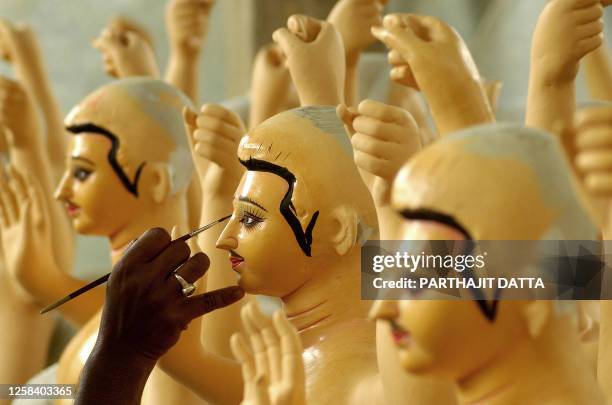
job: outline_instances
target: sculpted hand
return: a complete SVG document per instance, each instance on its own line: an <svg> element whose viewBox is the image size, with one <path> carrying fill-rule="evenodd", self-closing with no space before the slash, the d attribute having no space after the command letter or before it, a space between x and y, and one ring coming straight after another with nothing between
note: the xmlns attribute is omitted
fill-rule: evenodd
<svg viewBox="0 0 612 405"><path fill-rule="evenodd" d="M242 322L248 336L249 345L243 335L239 333L233 335L231 341L232 352L237 360L241 363L244 383L244 396L242 405L300 405L305 404L305 377L301 342L296 330L289 322L280 310L274 313L272 321L262 313L256 302L252 302L242 308L241 314Z"/></svg>
<svg viewBox="0 0 612 405"><path fill-rule="evenodd" d="M328 16L327 21L333 25L338 31L343 39L345 50L347 56L358 54L364 49L376 41L371 32L371 26L382 26L382 11L387 0L340 0L336 4Z"/></svg>
<svg viewBox="0 0 612 405"><path fill-rule="evenodd" d="M578 72L580 59L600 46L602 42L603 23L601 19L603 15L603 8L600 0L551 0L545 7L539 18L533 37L531 61L533 73L537 79L549 85L553 84L557 85L574 82Z"/></svg>
<svg viewBox="0 0 612 405"><path fill-rule="evenodd" d="M261 48L255 59L252 77L252 82L250 94L251 99L250 128L254 127L268 118L282 111L288 102L291 83L291 77L288 69L286 65L286 59L280 47L276 44L270 44Z"/></svg>
<svg viewBox="0 0 612 405"><path fill-rule="evenodd" d="M389 60L392 66L391 78L399 83L420 89L427 99L440 134L446 134L472 125L493 122L494 117L489 104L476 66L467 47L457 32L443 21L435 17L410 14L391 14L384 17L383 28L372 27L373 34L390 48Z"/></svg>
<svg viewBox="0 0 612 405"><path fill-rule="evenodd" d="M435 17L410 14L390 14L384 18L383 27L373 27L371 32L391 49L398 52L390 54L390 61L393 66L405 61L412 70L417 85L423 90L432 85L433 80L442 79L449 74L455 78L459 73L475 80L480 80L478 72L470 53L462 39L454 29L441 20Z"/></svg>
<svg viewBox="0 0 612 405"><path fill-rule="evenodd" d="M204 104L198 114L186 109L183 113L195 164L202 185L203 197L208 198L217 195L232 196L239 182L244 170L237 158L237 151L240 140L246 132L245 126L237 114L219 105L213 104Z"/></svg>
<svg viewBox="0 0 612 405"><path fill-rule="evenodd" d="M166 14L166 24L170 39L170 46L173 52L178 52L184 56L188 56L198 53L202 47L203 41L208 29L208 21L210 12L214 4L214 0L170 0L167 7Z"/></svg>
<svg viewBox="0 0 612 405"><path fill-rule="evenodd" d="M20 83L0 76L0 125L11 132L8 146L22 148L30 147L39 135L40 128L36 108L32 100L30 95Z"/></svg>
<svg viewBox="0 0 612 405"><path fill-rule="evenodd" d="M12 24L9 20L0 19L0 57L13 65L18 70L25 72L29 72L36 64L40 63L40 58L41 52L34 33L28 25L23 23L17 24Z"/></svg>
<svg viewBox="0 0 612 405"><path fill-rule="evenodd" d="M575 145L577 153L575 163L579 171L583 176L584 184L588 191L594 195L602 197L612 197L612 107L608 106L592 107L580 110L577 114L575 123L576 129Z"/></svg>
<svg viewBox="0 0 612 405"><path fill-rule="evenodd" d="M419 127L411 115L403 109L371 100L363 100L356 110L351 111L341 104L338 108L338 114L351 134L351 142L353 147L355 163L360 170L377 206L382 207L389 205L391 188L394 178L401 167L407 160L421 149Z"/></svg>
<svg viewBox="0 0 612 405"><path fill-rule="evenodd" d="M273 33L273 40L279 45L287 59L287 64L294 84L297 90L302 106L315 105L336 105L342 102L344 97L345 66L344 49L340 35L330 23L302 15L294 15L288 18L287 28L280 28Z"/></svg>
<svg viewBox="0 0 612 405"><path fill-rule="evenodd" d="M31 272L45 271L50 266L55 266L49 215L41 187L34 179L27 175L23 175L11 166L6 175L0 175L0 233L6 266L12 277L21 283L27 291L31 279L37 276Z"/></svg>
<svg viewBox="0 0 612 405"><path fill-rule="evenodd" d="M122 259L115 266L108 281L105 307L103 311L97 346L129 353L144 360L156 361L177 342L181 333L192 320L214 310L230 305L243 296L243 291L236 286L188 297L183 295L180 285L171 272L175 271L189 283L194 283L204 275L209 265L209 259L204 253L198 253L190 258L190 249L185 241L171 241L170 235L162 229L156 228L146 232L128 248Z"/></svg>
<svg viewBox="0 0 612 405"><path fill-rule="evenodd" d="M135 32L131 31L119 31L115 29L106 28L101 32L100 36L93 41L93 46L102 53L105 72L112 77L121 78L133 76L159 77L159 72L152 47L146 40Z"/></svg>

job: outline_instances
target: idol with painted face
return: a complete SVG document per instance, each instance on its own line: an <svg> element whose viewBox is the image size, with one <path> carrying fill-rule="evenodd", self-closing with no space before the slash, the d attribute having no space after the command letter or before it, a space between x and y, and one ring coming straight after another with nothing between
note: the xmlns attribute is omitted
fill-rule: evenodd
<svg viewBox="0 0 612 405"><path fill-rule="evenodd" d="M352 161L352 151L343 127L332 107L306 107L279 114L261 124L242 139L238 151L238 158L246 169L235 195L233 216L218 242L218 247L228 250L233 269L240 275L240 284L247 292L282 297L287 297L347 258L359 252L359 239L371 235L376 228L376 218L372 201Z"/></svg>
<svg viewBox="0 0 612 405"><path fill-rule="evenodd" d="M128 244L149 228L162 227L169 232L176 226L187 228L186 193L193 170L193 163L183 122L182 109L190 104L189 99L178 90L160 80L145 78L129 78L112 82L94 92L72 110L65 122L67 130L72 134L69 145L67 166L55 196L63 202L75 228L81 234L103 236L109 238L113 264L117 261ZM57 379L60 383L77 383L83 366L95 342L100 322L100 311L73 338L62 355L59 363ZM161 398L168 403L200 403L199 399L184 387L156 368L147 383L143 403Z"/></svg>
<svg viewBox="0 0 612 405"><path fill-rule="evenodd" d="M406 240L494 240L597 239L597 230L586 210L560 146L554 138L544 133L511 125L486 125L454 134L425 149L402 168L394 183L392 195L393 208L405 218L401 236ZM370 312L379 322L379 350L395 351L404 370L414 374L443 376L457 382L460 403L484 402L497 404L516 403L526 404L547 403L573 404L602 403L594 377L580 348L577 331L564 315L556 314L553 303L546 301L457 301L407 300L403 301L377 301Z"/></svg>
<svg viewBox="0 0 612 405"><path fill-rule="evenodd" d="M144 231L143 227L151 225L153 219L170 215L180 224L177 214L171 214L180 205L192 173L192 163L181 119L181 108L189 103L188 99L172 87L158 80L138 78L117 81L100 89L89 96L71 112L66 121L67 130L72 133L66 168L55 197L63 201L75 228L79 233L110 237L113 248L120 248Z"/></svg>
<svg viewBox="0 0 612 405"><path fill-rule="evenodd" d="M381 393L375 382L377 378L374 327L367 320L367 305L360 300L360 241L370 236L376 237L376 211L371 197L354 163L349 139L332 106L312 106L286 111L267 120L245 135L239 145L238 158L246 170L234 196L234 212L216 245L227 251L233 268L239 276L239 284L246 292L280 297L289 320L297 330L303 347L306 370L306 397L310 403L329 403L343 401L365 392L377 399ZM343 378L330 383L330 376L342 369Z"/></svg>

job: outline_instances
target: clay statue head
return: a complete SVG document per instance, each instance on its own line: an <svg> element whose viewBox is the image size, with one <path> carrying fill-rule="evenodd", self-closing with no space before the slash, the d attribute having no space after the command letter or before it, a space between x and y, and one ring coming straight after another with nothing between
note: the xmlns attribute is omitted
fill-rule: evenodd
<svg viewBox="0 0 612 405"><path fill-rule="evenodd" d="M78 233L112 237L140 217L150 215L166 202L183 196L191 177L193 165L182 120L182 107L191 103L180 91L160 80L144 78L130 78L116 81L102 87L91 94L72 110L65 120L66 129L72 134L69 144L66 170L56 192L56 197L63 201Z"/></svg>
<svg viewBox="0 0 612 405"><path fill-rule="evenodd" d="M238 158L247 170L243 176L234 197L234 213L218 241L218 246L229 251L233 267L240 275L240 285L248 292L283 297L297 289L320 271L329 271L330 264L359 253L360 241L377 229L376 215L373 202L353 161L351 145L341 122L336 115L334 107L312 106L299 108L281 113L265 121L242 138L238 151Z"/></svg>
<svg viewBox="0 0 612 405"><path fill-rule="evenodd" d="M450 240L455 239L498 240L597 239L597 229L585 209L563 151L555 138L545 133L512 125L496 124L472 128L443 138L418 154L402 168L394 182L392 194L392 206L404 219L402 232L404 240ZM402 365L409 372L434 374L460 379L498 360L526 339L537 339L554 312L553 303L546 301L471 301L408 300L404 301L376 301L371 314L384 324L389 344L393 339Z"/></svg>

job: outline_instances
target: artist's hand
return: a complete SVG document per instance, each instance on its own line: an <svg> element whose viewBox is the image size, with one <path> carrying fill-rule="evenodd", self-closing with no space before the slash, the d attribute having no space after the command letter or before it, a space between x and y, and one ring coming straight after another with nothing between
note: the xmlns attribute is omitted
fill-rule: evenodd
<svg viewBox="0 0 612 405"><path fill-rule="evenodd" d="M244 396L242 405L305 405L305 375L302 357L302 347L300 339L294 326L290 324L281 310L276 311L272 320L263 314L254 300L242 308L241 315L244 328L248 336L249 344L243 335L238 333L233 335L231 341L232 350L236 359L241 363L244 383Z"/></svg>
<svg viewBox="0 0 612 405"><path fill-rule="evenodd" d="M0 125L9 131L2 137L2 141L7 143L2 147L2 151L8 147L26 148L30 146L39 134L40 129L40 125L35 105L30 94L20 83L0 76Z"/></svg>
<svg viewBox="0 0 612 405"><path fill-rule="evenodd" d="M404 109L371 100L364 100L359 104L358 108L349 110L345 105L338 106L338 114L345 124L351 136L355 163L361 172L378 208L388 206L390 202L390 194L393 181L398 171L406 161L421 149L419 127L411 115Z"/></svg>
<svg viewBox="0 0 612 405"><path fill-rule="evenodd" d="M220 105L212 104L204 104L198 114L185 108L184 113L184 118L187 131L197 172L201 183L204 198L213 198L217 196L232 196L244 171L237 158L237 151L240 140L246 132L245 126L237 114Z"/></svg>
<svg viewBox="0 0 612 405"><path fill-rule="evenodd" d="M37 276L33 273L44 271L50 266L55 266L49 214L41 187L35 179L26 174L22 174L10 165L6 174L0 174L0 233L4 255L5 265L12 278L18 281L27 291L31 276Z"/></svg>
<svg viewBox="0 0 612 405"><path fill-rule="evenodd" d="M243 296L243 291L236 286L189 297L185 297L182 293L180 285L172 273L175 269L187 282L194 283L204 275L209 265L209 259L204 253L198 253L190 258L190 249L185 241L171 241L170 235L162 229L155 228L146 232L128 248L122 259L116 264L108 281L105 307L103 311L97 345L111 349L115 347L132 352L137 356L156 361L177 342L181 333L192 320L214 310L230 305Z"/></svg>
<svg viewBox="0 0 612 405"><path fill-rule="evenodd" d="M548 85L558 85L568 83L573 83L578 72L580 59L600 46L602 42L603 23L601 19L603 15L603 8L600 0L551 0L545 7L538 20L534 34L531 53L532 73L536 79Z"/></svg>
<svg viewBox="0 0 612 405"><path fill-rule="evenodd" d="M355 56L362 52L368 46L375 42L375 39L371 32L371 26L382 26L382 11L387 0L339 0L330 13L327 19L338 31L343 39L345 50L347 57Z"/></svg>
<svg viewBox="0 0 612 405"><path fill-rule="evenodd" d="M172 51L183 57L190 57L198 54L202 47L208 28L210 12L214 4L214 0L170 0L167 7L166 14L166 24L168 33L170 40L170 46Z"/></svg>
<svg viewBox="0 0 612 405"><path fill-rule="evenodd" d="M340 35L330 23L302 15L294 15L288 18L287 28L280 28L273 33L273 39L281 48L287 59L287 64L294 84L297 90L302 106L315 105L336 105L343 102L345 75L346 71L343 45Z"/></svg>
<svg viewBox="0 0 612 405"><path fill-rule="evenodd" d="M282 111L288 101L290 92L291 78L289 71L286 65L286 59L282 51L278 45L273 43L262 47L255 58L250 95L251 101L251 109L249 126L252 128L272 116Z"/></svg>
<svg viewBox="0 0 612 405"><path fill-rule="evenodd" d="M97 38L92 43L94 47L102 53L105 72L112 77L121 78L135 76L158 77L159 73L152 47L146 40L133 31L120 31L110 28L105 28Z"/></svg>

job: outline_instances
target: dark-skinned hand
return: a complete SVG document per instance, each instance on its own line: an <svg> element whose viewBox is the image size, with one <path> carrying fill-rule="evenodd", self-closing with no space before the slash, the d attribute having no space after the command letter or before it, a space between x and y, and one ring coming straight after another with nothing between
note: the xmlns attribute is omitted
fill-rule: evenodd
<svg viewBox="0 0 612 405"><path fill-rule="evenodd" d="M162 228L155 228L146 232L130 246L123 257L115 266L108 282L106 302L101 321L98 344L118 346L144 358L156 361L178 341L180 334L192 320L214 310L227 306L240 299L244 293L239 287L230 287L189 297L185 297L177 280L172 274L174 270L189 283L194 283L204 275L210 264L208 257L200 252L190 258L190 249L185 241L171 241L170 235Z"/></svg>

